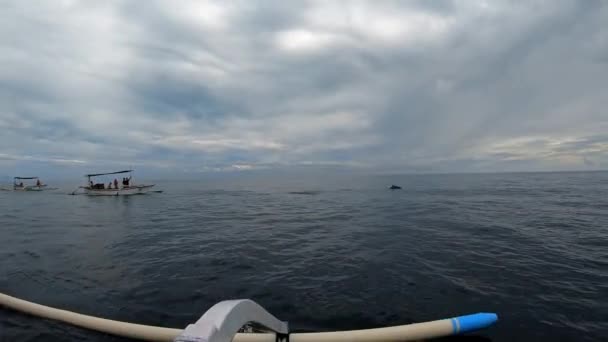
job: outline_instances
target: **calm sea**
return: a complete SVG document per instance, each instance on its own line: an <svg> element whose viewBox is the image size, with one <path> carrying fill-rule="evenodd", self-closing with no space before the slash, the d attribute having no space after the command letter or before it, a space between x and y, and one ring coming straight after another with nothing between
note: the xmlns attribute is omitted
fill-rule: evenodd
<svg viewBox="0 0 608 342"><path fill-rule="evenodd" d="M268 177L193 182L159 182L157 186L166 192L144 196L97 198L65 195L73 188L66 185L58 192L38 193L0 192L0 292L40 303L93 315L151 325L182 327L197 320L210 306L224 299L249 298L258 302L297 331L321 331L376 327L438 319L476 312L497 312L501 320L495 327L458 341L608 341L608 173L548 173L382 176L278 180ZM119 341L113 337L0 309L0 341ZM392 184L403 185L403 191L386 190Z"/></svg>

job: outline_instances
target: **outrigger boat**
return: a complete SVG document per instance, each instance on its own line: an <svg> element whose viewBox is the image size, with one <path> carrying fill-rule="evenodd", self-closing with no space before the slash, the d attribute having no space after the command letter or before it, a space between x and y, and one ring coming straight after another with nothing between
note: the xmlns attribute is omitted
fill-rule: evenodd
<svg viewBox="0 0 608 342"><path fill-rule="evenodd" d="M84 175L87 179L87 186L82 186L79 188L83 189L86 195L95 196L121 196L143 194L151 191L151 188L155 186L154 184L143 184L139 185L131 184L132 174L133 170L124 170L122 171L118 171L105 173L91 174ZM119 174L129 174L129 177L123 177L123 180L119 185L118 180L114 179L114 182L110 182L106 187L106 183L94 183L94 179L95 177L111 175L116 175Z"/></svg>
<svg viewBox="0 0 608 342"><path fill-rule="evenodd" d="M14 177L13 188L14 191L37 191L50 190L55 188L49 188L46 184L42 184L39 179L39 177ZM25 185L22 180L36 180L36 184L32 185Z"/></svg>

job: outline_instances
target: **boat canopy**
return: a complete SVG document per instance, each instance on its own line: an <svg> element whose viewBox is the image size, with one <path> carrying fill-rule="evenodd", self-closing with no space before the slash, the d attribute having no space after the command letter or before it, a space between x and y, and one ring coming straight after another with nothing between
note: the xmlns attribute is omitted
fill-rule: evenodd
<svg viewBox="0 0 608 342"><path fill-rule="evenodd" d="M15 180L28 180L37 179L40 177L14 177Z"/></svg>
<svg viewBox="0 0 608 342"><path fill-rule="evenodd" d="M122 170L124 171L119 171L106 173L90 174L85 175L85 177L92 177L106 175L120 174L125 173L129 173L133 171L134 170Z"/></svg>

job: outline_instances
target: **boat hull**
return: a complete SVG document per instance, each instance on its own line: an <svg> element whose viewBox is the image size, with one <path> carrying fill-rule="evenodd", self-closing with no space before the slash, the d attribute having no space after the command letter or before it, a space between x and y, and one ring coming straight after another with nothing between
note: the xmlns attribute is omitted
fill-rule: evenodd
<svg viewBox="0 0 608 342"><path fill-rule="evenodd" d="M84 188L85 194L91 196L123 196L138 195L145 194L151 191L151 188L155 185L136 185L138 186L133 186L116 189L96 189Z"/></svg>
<svg viewBox="0 0 608 342"><path fill-rule="evenodd" d="M47 185L42 185L40 186L27 186L21 187L17 186L12 190L17 191L38 191L51 190L51 188L47 188Z"/></svg>

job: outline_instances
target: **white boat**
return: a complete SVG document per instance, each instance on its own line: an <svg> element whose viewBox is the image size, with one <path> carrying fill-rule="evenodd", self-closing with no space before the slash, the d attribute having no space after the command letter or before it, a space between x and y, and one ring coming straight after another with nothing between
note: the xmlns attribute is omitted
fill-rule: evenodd
<svg viewBox="0 0 608 342"><path fill-rule="evenodd" d="M156 185L152 184L131 184L133 170L122 170L124 171L119 171L104 173L90 174L84 175L87 179L87 186L80 187L86 195L93 196L123 196L144 194L153 191L150 189ZM129 174L129 177L124 177L121 183L116 179L108 184L102 183L96 183L92 180L96 177L111 175L116 175L119 174Z"/></svg>
<svg viewBox="0 0 608 342"><path fill-rule="evenodd" d="M42 184L39 179L39 177L14 177L13 188L14 191L38 191L51 190L56 188L49 188L46 184ZM36 184L32 184L28 185L23 183L24 180L36 180Z"/></svg>

